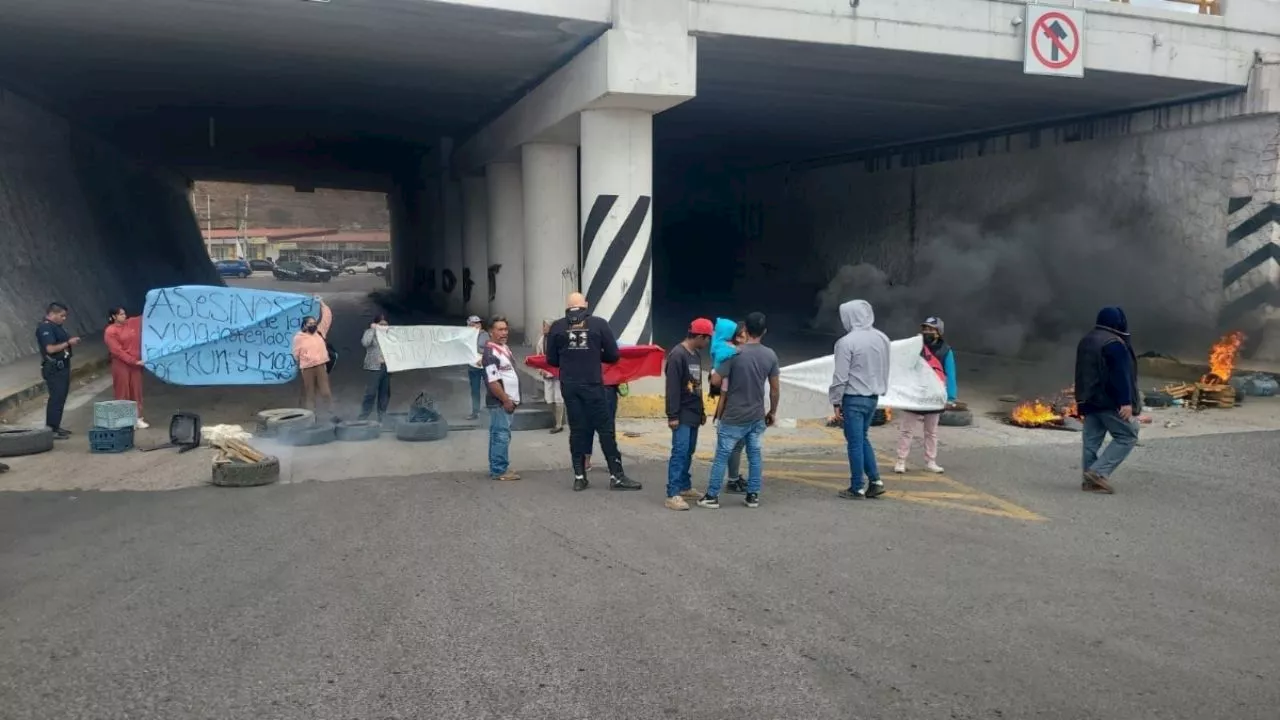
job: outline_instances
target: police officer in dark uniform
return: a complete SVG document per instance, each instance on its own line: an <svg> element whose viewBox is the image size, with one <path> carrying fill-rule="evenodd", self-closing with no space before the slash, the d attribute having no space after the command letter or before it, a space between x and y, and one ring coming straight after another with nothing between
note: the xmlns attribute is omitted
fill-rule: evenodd
<svg viewBox="0 0 1280 720"><path fill-rule="evenodd" d="M585 457L590 454L593 435L598 434L611 476L610 487L615 490L641 490L642 484L628 478L624 472L616 440L614 418L606 392L614 390L603 385L602 363L613 363L619 360L619 351L615 335L605 320L590 315L585 297L579 293L572 293L568 299L565 317L551 324L546 345L546 359L548 364L559 369L561 389L570 428L570 447L574 476L574 491L581 491L587 488Z"/></svg>
<svg viewBox="0 0 1280 720"><path fill-rule="evenodd" d="M36 328L36 340L42 356L42 376L46 384L48 396L46 411L46 425L53 431L55 439L66 439L72 434L61 426L64 408L70 389L72 348L80 343L81 338L70 336L64 327L68 312L67 306L54 302L47 307L45 318Z"/></svg>

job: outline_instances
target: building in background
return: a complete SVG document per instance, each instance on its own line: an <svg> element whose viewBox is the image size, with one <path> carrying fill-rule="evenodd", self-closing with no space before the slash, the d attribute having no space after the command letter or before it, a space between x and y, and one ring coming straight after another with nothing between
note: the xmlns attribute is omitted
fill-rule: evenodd
<svg viewBox="0 0 1280 720"><path fill-rule="evenodd" d="M305 256L315 256L339 263L348 259L363 262L390 262L390 233L386 230L362 231L342 231L335 228L250 228L243 231L236 229L205 230L205 240L212 260L245 259L295 260Z"/></svg>

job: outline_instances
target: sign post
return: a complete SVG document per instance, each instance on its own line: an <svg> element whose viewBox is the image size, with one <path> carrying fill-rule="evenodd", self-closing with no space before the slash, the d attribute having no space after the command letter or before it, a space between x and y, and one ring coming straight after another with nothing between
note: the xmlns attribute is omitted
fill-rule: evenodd
<svg viewBox="0 0 1280 720"><path fill-rule="evenodd" d="M1081 78L1084 74L1084 60L1083 56L1085 13L1079 10L1033 5L1028 5L1026 12L1026 38L1024 60L1024 74L1051 75Z"/></svg>

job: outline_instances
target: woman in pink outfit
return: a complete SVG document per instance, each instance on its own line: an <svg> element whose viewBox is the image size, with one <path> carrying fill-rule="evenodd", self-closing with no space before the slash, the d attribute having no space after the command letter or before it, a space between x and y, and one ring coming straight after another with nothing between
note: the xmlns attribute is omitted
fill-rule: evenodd
<svg viewBox="0 0 1280 720"><path fill-rule="evenodd" d="M900 434L897 449L897 460L894 467L894 473L905 473L907 459L917 428L923 428L926 470L940 474L945 471L937 462L938 441L937 430L942 410L921 413L901 411L899 415ZM944 323L939 317L929 317L920 325L924 343L921 354L946 385L948 408L955 402L957 390L954 354L944 339Z"/></svg>
<svg viewBox="0 0 1280 720"><path fill-rule="evenodd" d="M140 315L130 318L123 307L114 307L109 312L109 323L104 332L104 340L109 352L114 398L136 402L137 409L136 429L145 429L150 426L143 420L142 388L143 362L141 358L141 334Z"/></svg>

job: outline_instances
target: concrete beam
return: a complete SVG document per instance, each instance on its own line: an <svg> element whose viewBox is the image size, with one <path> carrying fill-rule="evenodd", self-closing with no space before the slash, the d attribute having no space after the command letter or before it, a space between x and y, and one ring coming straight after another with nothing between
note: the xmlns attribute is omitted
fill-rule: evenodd
<svg viewBox="0 0 1280 720"><path fill-rule="evenodd" d="M613 0L431 0L436 3L457 5L484 9L531 14L597 23L606 23L611 21Z"/></svg>
<svg viewBox="0 0 1280 720"><path fill-rule="evenodd" d="M458 173L472 172L492 162L509 159L511 151L530 142L577 143L577 114L586 109L638 109L657 113L685 102L696 95L696 40L683 34L652 34L639 30L615 28L609 31L459 148L454 157L454 169Z"/></svg>
<svg viewBox="0 0 1280 720"><path fill-rule="evenodd" d="M743 36L1022 62L1026 27L1021 23L1027 0L914 0L910 2L866 3L854 8L848 0L700 0L688 3L691 34ZM1256 51L1280 52L1280 5L1272 0L1232 0L1224 18L1142 8L1120 3L1094 2L1089 3L1043 2L1087 11L1084 55L1087 70L1149 75L1238 86L1246 85Z"/></svg>

